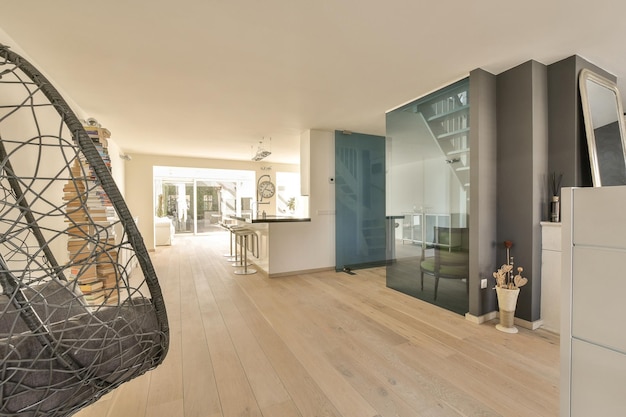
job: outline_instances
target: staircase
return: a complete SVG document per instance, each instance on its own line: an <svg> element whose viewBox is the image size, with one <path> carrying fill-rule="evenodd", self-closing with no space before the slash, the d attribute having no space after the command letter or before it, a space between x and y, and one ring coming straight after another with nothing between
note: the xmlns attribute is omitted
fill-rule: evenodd
<svg viewBox="0 0 626 417"><path fill-rule="evenodd" d="M433 139L438 145L455 175L464 189L469 190L470 183L469 132L469 83L463 82L454 85L447 89L428 97L428 101L423 101L416 105L414 111L423 118L431 132Z"/></svg>

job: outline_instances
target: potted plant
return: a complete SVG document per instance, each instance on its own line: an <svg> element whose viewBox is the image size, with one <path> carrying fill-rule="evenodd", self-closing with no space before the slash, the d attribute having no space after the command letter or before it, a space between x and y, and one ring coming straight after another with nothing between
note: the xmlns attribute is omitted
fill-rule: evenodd
<svg viewBox="0 0 626 417"><path fill-rule="evenodd" d="M495 289L497 294L500 313L500 323L496 325L496 329L508 333L517 333L518 329L514 325L515 310L520 288L528 282L528 278L522 277L523 267L517 267L515 275L514 270L514 260L510 253L510 249L513 245L511 241L505 241L506 255L507 263L501 266L493 275L496 281L496 285Z"/></svg>
<svg viewBox="0 0 626 417"><path fill-rule="evenodd" d="M163 194L159 194L158 197L158 202L156 212L156 216L160 218L164 217L164 204Z"/></svg>

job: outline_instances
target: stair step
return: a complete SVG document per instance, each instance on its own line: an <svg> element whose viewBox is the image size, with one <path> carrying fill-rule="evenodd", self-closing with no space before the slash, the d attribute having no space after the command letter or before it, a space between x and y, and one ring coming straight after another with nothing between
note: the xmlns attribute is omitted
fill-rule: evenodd
<svg viewBox="0 0 626 417"><path fill-rule="evenodd" d="M437 136L438 137L436 138L440 140L450 138L459 135L469 132L469 126L468 128L464 128L459 130L454 131L445 133Z"/></svg>
<svg viewBox="0 0 626 417"><path fill-rule="evenodd" d="M445 118L453 114L461 112L468 111L469 107L469 105L463 105L465 106L460 106L454 109L428 117L427 121L429 122L438 120L444 118Z"/></svg>
<svg viewBox="0 0 626 417"><path fill-rule="evenodd" d="M460 155L465 154L470 152L470 150L469 148L465 148L463 149L455 150L448 152L447 153L448 156L455 155Z"/></svg>

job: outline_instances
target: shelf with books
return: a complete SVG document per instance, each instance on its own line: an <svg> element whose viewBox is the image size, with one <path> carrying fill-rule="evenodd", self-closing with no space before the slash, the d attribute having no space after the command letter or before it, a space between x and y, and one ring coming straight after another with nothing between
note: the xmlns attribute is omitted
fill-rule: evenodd
<svg viewBox="0 0 626 417"><path fill-rule="evenodd" d="M80 155L74 162L70 170L71 176L63 189L63 198L67 207L68 236L67 247L69 258L74 266L70 272L70 279L76 280L85 301L88 305L118 304L118 287L120 275L117 262L118 254L115 229L112 224L116 217L113 207L84 156ZM106 165L110 168L110 160L107 149L107 140L110 136L109 130L86 125L87 132L96 145Z"/></svg>

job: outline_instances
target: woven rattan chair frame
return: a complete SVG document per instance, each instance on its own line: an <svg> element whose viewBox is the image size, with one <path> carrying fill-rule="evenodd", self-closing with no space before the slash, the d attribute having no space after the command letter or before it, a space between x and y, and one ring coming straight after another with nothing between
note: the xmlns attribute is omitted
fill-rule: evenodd
<svg viewBox="0 0 626 417"><path fill-rule="evenodd" d="M92 403L121 384L154 368L164 360L169 344L169 329L165 305L155 270L137 226L103 158L102 152L68 104L42 73L21 56L0 43L0 194L0 310L0 416L67 416ZM96 220L88 207L99 198L107 200L108 213L115 214L105 222ZM18 91L22 98L8 104L2 100L5 89L12 95ZM18 137L25 119L32 121L25 137ZM112 283L106 290L101 288L104 282ZM69 241L78 246L71 252ZM88 272L94 281L86 283Z"/></svg>

